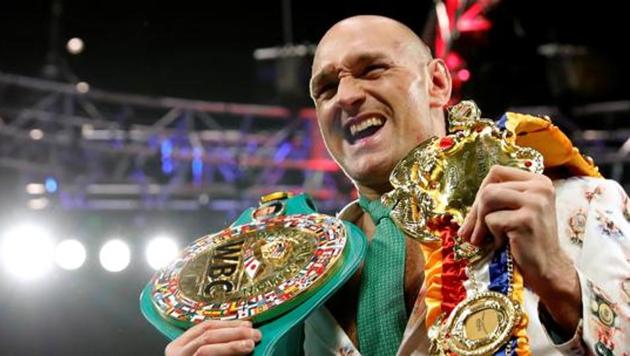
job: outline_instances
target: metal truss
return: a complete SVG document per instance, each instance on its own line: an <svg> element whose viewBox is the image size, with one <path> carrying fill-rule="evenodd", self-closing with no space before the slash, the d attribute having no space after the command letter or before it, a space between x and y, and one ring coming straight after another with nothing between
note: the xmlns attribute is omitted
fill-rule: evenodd
<svg viewBox="0 0 630 356"><path fill-rule="evenodd" d="M315 197L321 210L333 212L351 199L355 190L327 154L318 132L312 109L291 110L285 107L198 101L115 93L92 89L81 94L79 86L0 73L0 166L19 172L24 186L33 183L28 202L32 208L60 207L64 209L128 210L145 209L184 210L211 209L235 213L255 203L258 196L274 191L307 192ZM572 108L569 117L557 107L547 106L512 108L516 112L548 115L566 132L583 152L593 157L606 176L620 182L630 190L630 128L621 125L630 113L630 101L617 101ZM59 189L51 193L42 188L46 178L52 178Z"/></svg>
<svg viewBox="0 0 630 356"><path fill-rule="evenodd" d="M56 189L53 195L31 184L32 201L41 200L32 208L58 206L65 209L160 209L193 210L205 208L235 212L253 204L260 195L274 191L306 192L315 197L321 210L333 211L351 199L353 188L334 162L330 159L320 138L313 109L292 110L283 107L199 101L116 93L88 88L85 84L74 85L9 74L0 72L0 166L19 171L24 184L54 179Z"/></svg>

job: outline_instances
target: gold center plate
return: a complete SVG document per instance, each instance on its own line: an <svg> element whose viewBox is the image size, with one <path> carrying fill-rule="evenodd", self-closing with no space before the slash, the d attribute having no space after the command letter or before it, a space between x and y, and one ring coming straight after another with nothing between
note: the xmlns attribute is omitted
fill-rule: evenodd
<svg viewBox="0 0 630 356"><path fill-rule="evenodd" d="M156 274L153 280L152 299L156 308L167 320L184 327L209 319L229 320L240 319L250 319L259 322L275 317L289 310L317 289L334 271L339 264L347 239L346 231L342 221L331 216L319 214L281 216L225 229L215 234L200 238L183 251L177 259Z"/></svg>
<svg viewBox="0 0 630 356"><path fill-rule="evenodd" d="M513 328L520 321L521 315L520 307L503 294L491 291L479 293L457 305L450 315L440 333L439 340L443 344L443 349L449 350L458 355L472 356L493 354L501 348L510 339Z"/></svg>
<svg viewBox="0 0 630 356"><path fill-rule="evenodd" d="M283 281L292 277L308 263L317 248L317 235L312 232L281 227L276 227L261 231L254 231L245 233L224 243L219 243L214 247L192 257L184 266L180 275L179 285L183 296L203 303L229 303L250 296L270 292Z"/></svg>

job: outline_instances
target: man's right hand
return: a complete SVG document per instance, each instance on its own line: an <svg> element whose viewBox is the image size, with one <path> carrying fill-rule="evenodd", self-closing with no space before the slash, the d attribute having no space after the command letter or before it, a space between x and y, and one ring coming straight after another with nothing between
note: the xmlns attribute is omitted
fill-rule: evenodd
<svg viewBox="0 0 630 356"><path fill-rule="evenodd" d="M230 355L245 355L250 353L254 350L254 346L261 338L261 334L259 330L252 328L251 322L247 321L216 321L206 321L191 328L167 345L165 352L165 356L181 356Z"/></svg>

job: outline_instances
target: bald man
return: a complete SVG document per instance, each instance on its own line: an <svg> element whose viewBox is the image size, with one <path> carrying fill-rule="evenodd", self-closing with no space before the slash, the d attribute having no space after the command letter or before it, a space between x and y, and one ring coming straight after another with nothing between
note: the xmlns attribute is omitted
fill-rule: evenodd
<svg viewBox="0 0 630 356"><path fill-rule="evenodd" d="M451 78L443 60L433 58L428 48L409 28L394 20L377 16L356 16L337 23L321 39L314 58L310 89L323 139L331 155L356 186L363 200L373 201L392 189L387 179L396 163L421 142L433 136L442 136L446 133L444 110L451 95ZM574 194L600 186L602 205L615 204L619 213L625 194L613 182L599 180L583 180L555 183L545 176L503 167L494 167L484 181L471 211L459 232L460 236L478 244L488 233L501 243L509 243L516 263L521 270L526 284L533 292L527 294L525 306L530 316L528 332L533 352L543 354L595 352L598 340L584 340L581 323L586 318L583 298L596 289L584 290L586 284L609 276L584 276L576 264L579 253L564 234L565 221L573 217L556 210L556 200L580 199L584 194ZM360 348L364 343L357 322L360 307L359 296L362 286L362 275L370 263L370 257L354 277L321 308L315 311L306 321L304 346L306 354L372 354L374 350ZM403 253L398 277L403 317L400 328L405 334L385 353L428 354L428 339L422 322L424 317L423 258L416 241L406 238L400 247ZM166 355L205 355L248 354L263 336L247 322L205 322L190 329L166 348ZM340 217L358 225L372 242L377 227L371 216L355 202L341 212ZM621 253L606 257L622 263L621 270L630 276L627 253L630 249L626 238ZM630 234L626 221L613 214L615 227ZM599 351L625 348L608 343ZM619 315L629 312L623 305L615 309ZM585 212L596 209L590 200ZM597 220L593 218L586 222L595 224ZM624 281L616 274L615 281ZM583 229L598 229L589 225ZM572 205L585 203L575 200ZM598 333L589 329L589 335Z"/></svg>

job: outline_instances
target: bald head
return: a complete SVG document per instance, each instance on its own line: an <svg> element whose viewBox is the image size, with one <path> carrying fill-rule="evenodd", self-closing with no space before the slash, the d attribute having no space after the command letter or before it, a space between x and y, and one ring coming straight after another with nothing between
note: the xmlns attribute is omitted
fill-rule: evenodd
<svg viewBox="0 0 630 356"><path fill-rule="evenodd" d="M323 52L331 42L335 42L340 40L350 42L354 39L358 39L368 36L387 39L391 42L392 48L397 49L413 58L424 61L431 58L431 52L428 46L408 27L400 22L383 16L369 15L360 15L347 18L338 22L327 31L318 44L313 63L313 70L317 66Z"/></svg>

